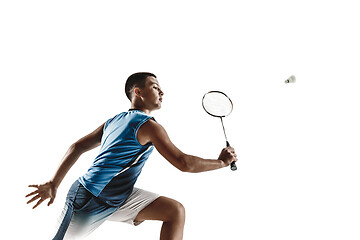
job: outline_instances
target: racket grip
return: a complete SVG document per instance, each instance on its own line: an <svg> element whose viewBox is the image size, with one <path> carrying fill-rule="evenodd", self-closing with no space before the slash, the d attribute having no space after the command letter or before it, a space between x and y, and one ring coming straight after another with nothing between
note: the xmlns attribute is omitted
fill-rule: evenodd
<svg viewBox="0 0 360 240"><path fill-rule="evenodd" d="M237 167L235 162L232 162L230 165L231 170L233 171L237 170ZM230 147L230 144L227 140L226 143L226 147Z"/></svg>
<svg viewBox="0 0 360 240"><path fill-rule="evenodd" d="M233 171L237 170L237 167L235 162L232 162L230 166L231 166L231 170Z"/></svg>

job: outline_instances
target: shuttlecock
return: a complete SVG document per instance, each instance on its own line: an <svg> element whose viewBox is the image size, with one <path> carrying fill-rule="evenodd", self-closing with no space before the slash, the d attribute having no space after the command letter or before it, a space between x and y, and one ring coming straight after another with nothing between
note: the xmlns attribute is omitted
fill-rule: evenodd
<svg viewBox="0 0 360 240"><path fill-rule="evenodd" d="M286 85L288 83L295 83L296 81L296 77L293 75L291 76L287 79L285 81Z"/></svg>

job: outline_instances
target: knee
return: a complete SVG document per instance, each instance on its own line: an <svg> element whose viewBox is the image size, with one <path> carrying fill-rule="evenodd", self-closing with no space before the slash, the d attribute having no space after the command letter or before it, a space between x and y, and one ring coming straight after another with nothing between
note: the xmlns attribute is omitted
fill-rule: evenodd
<svg viewBox="0 0 360 240"><path fill-rule="evenodd" d="M174 201L171 207L171 209L169 209L170 221L180 221L184 222L185 220L185 209L183 205L180 202Z"/></svg>
<svg viewBox="0 0 360 240"><path fill-rule="evenodd" d="M184 218L185 218L185 207L179 202L177 202L176 207L176 214L181 217Z"/></svg>

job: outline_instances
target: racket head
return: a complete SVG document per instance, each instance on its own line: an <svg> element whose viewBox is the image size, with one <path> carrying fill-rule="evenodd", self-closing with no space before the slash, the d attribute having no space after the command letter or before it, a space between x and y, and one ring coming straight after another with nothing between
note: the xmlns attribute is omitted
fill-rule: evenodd
<svg viewBox="0 0 360 240"><path fill-rule="evenodd" d="M232 112L233 108L233 104L230 98L224 93L220 91L210 91L206 93L205 93L202 100L202 105L205 111L210 115L216 117L223 117L227 116Z"/></svg>

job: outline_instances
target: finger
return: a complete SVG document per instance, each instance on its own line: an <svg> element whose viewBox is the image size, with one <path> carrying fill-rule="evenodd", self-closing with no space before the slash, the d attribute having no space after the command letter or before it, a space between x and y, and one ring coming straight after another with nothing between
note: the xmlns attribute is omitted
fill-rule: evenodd
<svg viewBox="0 0 360 240"><path fill-rule="evenodd" d="M40 199L32 209L34 209L42 203L45 199Z"/></svg>
<svg viewBox="0 0 360 240"><path fill-rule="evenodd" d="M34 201L39 198L41 197L38 195L35 196L30 200L26 203L28 204Z"/></svg>
<svg viewBox="0 0 360 240"><path fill-rule="evenodd" d="M48 206L49 206L54 202L54 198L51 198L49 202L48 201Z"/></svg>
<svg viewBox="0 0 360 240"><path fill-rule="evenodd" d="M38 190L37 190L33 192L32 192L29 194L24 197L28 197L38 193Z"/></svg>

